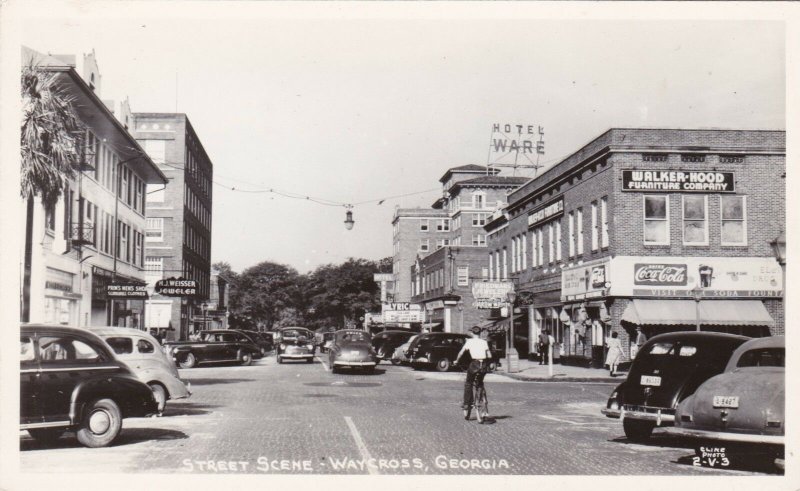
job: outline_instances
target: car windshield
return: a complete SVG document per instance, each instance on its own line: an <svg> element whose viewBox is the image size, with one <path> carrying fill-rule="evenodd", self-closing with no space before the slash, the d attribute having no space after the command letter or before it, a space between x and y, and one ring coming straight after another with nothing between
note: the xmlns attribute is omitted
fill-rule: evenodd
<svg viewBox="0 0 800 491"><path fill-rule="evenodd" d="M366 332L354 331L347 331L345 332L340 332L336 334L336 342L369 342L369 337Z"/></svg>
<svg viewBox="0 0 800 491"><path fill-rule="evenodd" d="M756 367L760 366L777 367L785 367L785 348L761 348L747 351L740 356L736 367Z"/></svg>
<svg viewBox="0 0 800 491"><path fill-rule="evenodd" d="M285 338L296 338L301 336L306 337L310 337L309 333L304 330L292 329L288 329L281 332L281 336Z"/></svg>
<svg viewBox="0 0 800 491"><path fill-rule="evenodd" d="M697 347L692 345L666 342L659 342L652 345L647 354L654 355L674 356L676 355L680 357L693 357L697 352Z"/></svg>

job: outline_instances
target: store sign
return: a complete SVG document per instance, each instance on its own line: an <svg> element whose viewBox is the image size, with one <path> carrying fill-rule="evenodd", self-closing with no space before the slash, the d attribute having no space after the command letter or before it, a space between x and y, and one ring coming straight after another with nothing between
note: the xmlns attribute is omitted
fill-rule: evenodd
<svg viewBox="0 0 800 491"><path fill-rule="evenodd" d="M637 263L634 267L634 285L664 286L687 286L687 264L665 264Z"/></svg>
<svg viewBox="0 0 800 491"><path fill-rule="evenodd" d="M106 286L106 295L110 298L123 298L144 299L148 299L147 286L145 285L121 284L112 283Z"/></svg>
<svg viewBox="0 0 800 491"><path fill-rule="evenodd" d="M596 263L581 265L576 267L566 268L562 271L562 300L573 300L601 296L609 283L608 275L610 262L605 260L601 263Z"/></svg>
<svg viewBox="0 0 800 491"><path fill-rule="evenodd" d="M373 278L375 282L389 282L394 281L394 275L390 273L377 273L373 275Z"/></svg>
<svg viewBox="0 0 800 491"><path fill-rule="evenodd" d="M474 307L480 309L488 309L501 308L508 305L508 293L513 291L514 287L513 283L509 281L488 281L486 282L473 282L472 287L472 292L474 299Z"/></svg>
<svg viewBox="0 0 800 491"><path fill-rule="evenodd" d="M705 171L660 170L622 170L623 191L654 192L696 192L703 193L710 192L719 193L735 191L734 172Z"/></svg>
<svg viewBox="0 0 800 491"><path fill-rule="evenodd" d="M669 297L692 298L691 290L698 285L702 290L702 295L707 298L760 298L781 297L783 293L783 277L781 267L774 258L766 257L684 257L679 264L669 257L644 257L620 256L614 258L611 263L612 274L610 296Z"/></svg>
<svg viewBox="0 0 800 491"><path fill-rule="evenodd" d="M395 323L420 323L424 322L425 314L423 310L388 310L382 312L382 318L384 323L394 322Z"/></svg>
<svg viewBox="0 0 800 491"><path fill-rule="evenodd" d="M176 297L197 295L198 291L198 282L195 280L188 280L181 278L171 278L159 280L154 285L155 292L161 295L171 297Z"/></svg>
<svg viewBox="0 0 800 491"><path fill-rule="evenodd" d="M389 302L382 304L382 311L417 311L421 310L421 305L407 302Z"/></svg>
<svg viewBox="0 0 800 491"><path fill-rule="evenodd" d="M563 214L564 206L563 198L561 198L556 201L547 205L544 207L532 212L528 216L528 226L534 226L538 224L560 215Z"/></svg>
<svg viewBox="0 0 800 491"><path fill-rule="evenodd" d="M544 154L544 141L542 140L544 133L544 127L526 124L496 123L492 125L492 144L490 152L490 161L495 162L495 160L511 153L534 154L532 153Z"/></svg>

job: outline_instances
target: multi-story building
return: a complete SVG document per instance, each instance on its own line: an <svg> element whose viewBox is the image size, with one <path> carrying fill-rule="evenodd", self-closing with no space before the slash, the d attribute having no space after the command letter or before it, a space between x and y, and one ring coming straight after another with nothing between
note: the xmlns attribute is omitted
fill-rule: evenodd
<svg viewBox="0 0 800 491"><path fill-rule="evenodd" d="M151 288L156 281L163 278L180 277L198 282L198 294L192 297L165 297L153 292L149 301L147 325L150 329L163 331L167 339L186 339L189 333L202 328L205 320L202 305L208 301L210 292L213 165L186 114L158 113L134 113L135 137L152 159L169 179L168 185L149 187L147 193L147 222L144 263L147 270L147 281Z"/></svg>
<svg viewBox="0 0 800 491"><path fill-rule="evenodd" d="M411 302L419 304L425 309L428 328L435 330L441 329L448 332L464 332L467 327L486 320L486 313L475 309L471 289L472 281L487 279L485 223L496 209L505 205L508 194L514 189L530 179L522 177L498 176L499 170L475 165L467 165L449 169L440 180L444 189L442 195L427 212L435 215L436 219L417 218L408 212L410 224L405 225L411 229L435 228L435 242L422 241L412 260L408 265L410 297ZM395 245L400 244L400 249L407 237L400 233L395 236ZM404 276L399 276L396 283L402 291L406 288Z"/></svg>
<svg viewBox="0 0 800 491"><path fill-rule="evenodd" d="M70 180L57 204L47 210L38 200L29 211L26 227L23 275L23 321L58 323L83 326L115 325L142 328L144 323L145 305L142 291L125 293L126 287L144 286L145 204L145 186L163 186L167 179L129 133L125 121L130 119L130 110L123 104L117 117L100 98L100 73L93 53L82 56L80 72L74 55L44 55L23 47L23 64L33 59L41 69L57 73L59 86L73 101L73 107L85 130L85 138L75 179Z"/></svg>
<svg viewBox="0 0 800 491"><path fill-rule="evenodd" d="M439 209L411 208L396 208L393 220L393 268L394 282L390 284L386 299L391 302L410 302L412 293L411 286L412 285L410 268L419 255L427 255L446 240L449 244L449 217L446 211Z"/></svg>
<svg viewBox="0 0 800 491"><path fill-rule="evenodd" d="M565 363L603 365L605 338L612 331L618 332L627 357L637 326L649 337L662 332L701 329L758 336L784 333L783 288L782 270L772 247L785 228L785 131L654 129L614 129L607 131L510 195L508 207L487 223L490 279L514 281L518 308L522 309L523 335L515 345L520 354L535 353L537 334L548 329L559 345L555 352Z"/></svg>

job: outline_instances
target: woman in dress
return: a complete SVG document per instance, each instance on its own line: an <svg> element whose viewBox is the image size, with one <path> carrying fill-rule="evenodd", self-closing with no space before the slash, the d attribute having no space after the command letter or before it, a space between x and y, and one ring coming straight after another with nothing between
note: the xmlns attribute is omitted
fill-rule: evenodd
<svg viewBox="0 0 800 491"><path fill-rule="evenodd" d="M618 338L618 333L613 331L610 338L606 338L606 344L608 348L607 358L606 356L605 364L609 366L611 376L615 378L616 374L615 374L617 366L621 360L623 352L620 340Z"/></svg>

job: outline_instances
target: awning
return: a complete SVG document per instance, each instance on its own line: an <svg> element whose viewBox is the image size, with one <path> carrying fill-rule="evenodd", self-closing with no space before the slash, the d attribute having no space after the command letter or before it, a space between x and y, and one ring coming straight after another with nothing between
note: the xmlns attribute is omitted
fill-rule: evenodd
<svg viewBox="0 0 800 491"><path fill-rule="evenodd" d="M487 321L479 325L482 329L486 329L489 333L500 332L505 332L508 327L508 318L503 318L503 319Z"/></svg>
<svg viewBox="0 0 800 491"><path fill-rule="evenodd" d="M699 316L701 325L742 326L774 326L774 321L760 300L704 300L699 303ZM698 322L695 301L691 300L662 300L634 299L622 315L621 320L627 322L638 325L694 325Z"/></svg>
<svg viewBox="0 0 800 491"><path fill-rule="evenodd" d="M443 325L443 322L434 322L430 323L423 323L421 328L426 329L433 330L438 327Z"/></svg>

